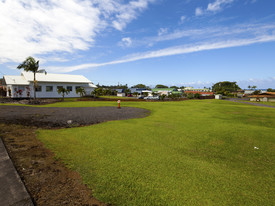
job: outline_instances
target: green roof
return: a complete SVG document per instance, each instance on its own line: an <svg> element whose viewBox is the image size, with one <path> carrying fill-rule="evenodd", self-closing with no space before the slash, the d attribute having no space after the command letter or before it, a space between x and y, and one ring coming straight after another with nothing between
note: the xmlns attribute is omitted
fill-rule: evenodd
<svg viewBox="0 0 275 206"><path fill-rule="evenodd" d="M172 94L182 94L182 92L178 91L172 91Z"/></svg>
<svg viewBox="0 0 275 206"><path fill-rule="evenodd" d="M153 92L166 91L170 92L174 91L178 91L174 88L156 88L152 89Z"/></svg>

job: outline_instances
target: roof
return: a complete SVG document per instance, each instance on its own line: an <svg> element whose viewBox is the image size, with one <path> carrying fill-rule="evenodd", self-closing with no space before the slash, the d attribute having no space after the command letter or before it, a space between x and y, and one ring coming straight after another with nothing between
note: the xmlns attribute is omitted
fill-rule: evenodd
<svg viewBox="0 0 275 206"><path fill-rule="evenodd" d="M174 91L178 91L174 88L155 88L151 90L154 92L163 91L167 91L171 92Z"/></svg>
<svg viewBox="0 0 275 206"><path fill-rule="evenodd" d="M96 88L97 88L97 86L91 83L90 82L89 87Z"/></svg>
<svg viewBox="0 0 275 206"><path fill-rule="evenodd" d="M4 75L3 78L4 78L7 85L29 85L29 82L27 81L26 80L23 76L16 76L8 75Z"/></svg>
<svg viewBox="0 0 275 206"><path fill-rule="evenodd" d="M114 89L119 93L124 93L124 89Z"/></svg>
<svg viewBox="0 0 275 206"><path fill-rule="evenodd" d="M266 97L271 98L275 98L275 92L267 92L265 93L260 94L256 95L252 95L248 97L250 98L261 98Z"/></svg>
<svg viewBox="0 0 275 206"><path fill-rule="evenodd" d="M75 83L93 83L85 77L81 75L74 75L64 74L60 74L46 73L48 74L42 73L36 73L36 80L39 82L58 82ZM31 72L23 72L22 71L21 76L24 76L27 81L33 81L34 77L33 73Z"/></svg>
<svg viewBox="0 0 275 206"><path fill-rule="evenodd" d="M201 94L205 94L214 95L214 93L212 92L208 92L194 91L184 91L184 93L190 93L197 94L195 93Z"/></svg>

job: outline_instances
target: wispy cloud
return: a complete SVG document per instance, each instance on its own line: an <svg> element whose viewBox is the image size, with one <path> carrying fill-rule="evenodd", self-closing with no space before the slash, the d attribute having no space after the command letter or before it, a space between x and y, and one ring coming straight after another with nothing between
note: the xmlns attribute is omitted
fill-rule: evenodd
<svg viewBox="0 0 275 206"><path fill-rule="evenodd" d="M199 7L195 9L195 14L196 16L200 16L203 15L204 12L202 8Z"/></svg>
<svg viewBox="0 0 275 206"><path fill-rule="evenodd" d="M189 29L175 30L171 32L168 32L168 29L161 33L162 35L147 37L143 39L139 40L132 40L132 44L136 46L142 46L150 44L154 44L160 42L167 41L171 41L175 40L180 39L186 42L195 42L203 40L220 39L218 40L238 38L242 37L249 38L257 37L259 35L275 33L275 26L274 22L269 24L240 24L226 27L226 26L213 27L209 27L197 29Z"/></svg>
<svg viewBox="0 0 275 206"><path fill-rule="evenodd" d="M215 2L211 3L208 4L207 11L214 12L216 12L222 10L222 6L224 6L232 3L234 0L216 0Z"/></svg>
<svg viewBox="0 0 275 206"><path fill-rule="evenodd" d="M207 8L205 9L200 8L202 7L197 7L195 10L195 14L196 16L200 16L204 14L215 13L219 11L223 10L224 7L229 5L233 3L235 1L233 0L216 0L213 2L208 4Z"/></svg>
<svg viewBox="0 0 275 206"><path fill-rule="evenodd" d="M126 38L121 38L123 39L119 42L119 46L126 47L130 47L132 45L132 41L130 37L124 37Z"/></svg>
<svg viewBox="0 0 275 206"><path fill-rule="evenodd" d="M37 56L51 53L52 52L63 52L72 53L78 50L87 50L94 45L95 39L99 32L111 27L121 31L129 23L134 19L155 0L133 0L127 3L123 3L123 1L109 0L66 0L66 2L53 0L42 1L38 0L10 0L8 1L0 1L0 63L9 62L21 62L27 56Z"/></svg>
<svg viewBox="0 0 275 206"><path fill-rule="evenodd" d="M112 61L103 63L99 63L83 64L75 66L67 67L48 67L46 71L54 71L58 70L60 72L69 72L82 69L93 68L109 65L119 64L141 60L161 57L168 56L184 54L203 51L207 50L211 50L227 48L234 47L245 46L258 43L271 42L275 41L275 34L271 34L269 35L261 35L254 38L244 39L237 39L217 41L207 42L203 42L195 44L188 45L184 45L173 47L169 47L164 49L151 51L142 53L138 53L127 56L119 60Z"/></svg>
<svg viewBox="0 0 275 206"><path fill-rule="evenodd" d="M161 36L168 33L168 28L160 28L158 32L158 36Z"/></svg>
<svg viewBox="0 0 275 206"><path fill-rule="evenodd" d="M184 23L186 19L186 16L181 16L180 19L180 23Z"/></svg>
<svg viewBox="0 0 275 206"><path fill-rule="evenodd" d="M270 87L274 89L275 87L275 75L274 77L264 78L265 79L261 78L263 79L256 78L252 78L245 80L236 80L236 81L241 88L246 89L247 89L249 85L253 85L257 86L257 89L267 89L266 86L266 85L270 85Z"/></svg>

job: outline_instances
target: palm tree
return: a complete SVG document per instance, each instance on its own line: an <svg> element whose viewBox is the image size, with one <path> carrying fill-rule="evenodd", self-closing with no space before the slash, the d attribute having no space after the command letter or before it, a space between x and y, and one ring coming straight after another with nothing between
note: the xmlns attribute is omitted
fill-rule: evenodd
<svg viewBox="0 0 275 206"><path fill-rule="evenodd" d="M36 73L40 73L45 72L45 74L47 74L45 70L38 70L39 68L39 61L36 61L33 57L29 56L30 57L27 57L25 61L19 65L18 66L17 68L20 69L24 68L24 71L29 72L33 72L34 74L33 88L34 94L34 99L36 99L36 90L37 84L36 77Z"/></svg>
<svg viewBox="0 0 275 206"><path fill-rule="evenodd" d="M84 88L82 87L80 87L76 89L76 93L81 95L79 96L82 97L86 94L86 93Z"/></svg>
<svg viewBox="0 0 275 206"><path fill-rule="evenodd" d="M67 95L71 92L63 87L59 87L57 91L58 91L58 94L61 94L62 92L63 102L64 100L65 93Z"/></svg>

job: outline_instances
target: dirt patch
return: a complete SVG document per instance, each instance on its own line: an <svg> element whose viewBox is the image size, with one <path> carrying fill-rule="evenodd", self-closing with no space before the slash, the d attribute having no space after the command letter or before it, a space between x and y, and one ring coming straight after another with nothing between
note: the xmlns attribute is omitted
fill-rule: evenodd
<svg viewBox="0 0 275 206"><path fill-rule="evenodd" d="M92 191L82 184L81 178L79 174L70 170L59 160L57 160L52 152L44 147L44 146L36 137L36 132L37 127L48 128L56 128L88 125L113 120L118 120L143 117L147 116L150 112L144 109L126 107L119 109L115 107L79 108L63 108L12 106L0 106L1 115L0 116L0 136L5 144L9 154L20 176L36 205L107 205L93 198Z"/></svg>
<svg viewBox="0 0 275 206"><path fill-rule="evenodd" d="M82 180L79 174L68 169L61 161L56 159L53 153L44 147L42 143L36 138L35 132L36 128L27 127L19 125L8 125L0 124L0 133L10 156L22 180L36 205L106 205L99 201L92 196L92 191L82 184Z"/></svg>
<svg viewBox="0 0 275 206"><path fill-rule="evenodd" d="M116 107L74 107L38 107L16 106L8 106L0 106L1 115L0 116L0 123L13 124L19 124L29 126L34 126L44 128L54 128L71 127L89 125L107 121L116 120L121 120L133 118L139 118L147 116L150 112L147 110L139 108L124 107L120 109Z"/></svg>

